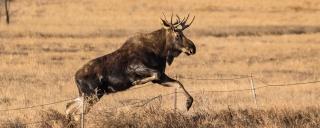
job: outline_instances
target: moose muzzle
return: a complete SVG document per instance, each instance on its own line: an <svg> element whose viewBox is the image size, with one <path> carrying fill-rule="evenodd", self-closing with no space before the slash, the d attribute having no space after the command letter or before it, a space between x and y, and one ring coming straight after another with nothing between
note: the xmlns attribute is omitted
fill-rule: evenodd
<svg viewBox="0 0 320 128"><path fill-rule="evenodd" d="M182 51L187 55L190 56L188 55L192 55L196 53L196 48L193 42L189 40L188 41L187 46L185 48L184 47Z"/></svg>

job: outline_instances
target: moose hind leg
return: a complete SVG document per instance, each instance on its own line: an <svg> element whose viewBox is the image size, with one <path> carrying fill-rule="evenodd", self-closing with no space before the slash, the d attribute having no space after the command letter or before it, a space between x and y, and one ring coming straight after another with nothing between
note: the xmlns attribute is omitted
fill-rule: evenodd
<svg viewBox="0 0 320 128"><path fill-rule="evenodd" d="M135 81L131 84L135 85L144 84L151 81L158 80L159 78L159 77L158 73L154 73L152 74L150 75L152 76L139 80Z"/></svg>
<svg viewBox="0 0 320 128"><path fill-rule="evenodd" d="M79 97L77 98L72 101L68 103L67 102L66 109L66 116L68 119L72 119L72 118L76 120L78 120L77 116L75 115L80 115L82 113L82 109L83 99L82 97Z"/></svg>
<svg viewBox="0 0 320 128"><path fill-rule="evenodd" d="M132 83L134 85L144 84L148 82L154 81L155 80L159 80L160 76L159 72L155 70L148 68L144 66L138 66L140 67L136 68L134 72L135 72L135 74L143 76L148 76L142 79L138 80L137 80Z"/></svg>
<svg viewBox="0 0 320 128"><path fill-rule="evenodd" d="M83 113L86 114L88 113L94 104L98 102L101 97L100 98L96 98L98 97L94 95L90 96L83 96L79 97L68 103L67 102L66 109L66 117L70 119L72 118L76 120L78 120L79 115Z"/></svg>
<svg viewBox="0 0 320 128"><path fill-rule="evenodd" d="M99 101L100 98L104 95L104 91L101 89L99 87L96 83L94 86L94 82L89 82L91 83L84 81L77 81L78 87L81 94L81 96L72 101L68 103L67 102L66 111L66 116L69 118L75 117L74 118L76 121L78 116L79 115L83 113L85 114L89 112L92 106ZM83 112L83 108L84 106L84 110Z"/></svg>

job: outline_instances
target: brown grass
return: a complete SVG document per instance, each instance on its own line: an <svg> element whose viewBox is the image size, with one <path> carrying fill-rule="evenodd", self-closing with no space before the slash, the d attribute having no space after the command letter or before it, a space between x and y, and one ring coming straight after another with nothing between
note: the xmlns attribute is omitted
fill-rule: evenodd
<svg viewBox="0 0 320 128"><path fill-rule="evenodd" d="M316 128L320 126L320 109L311 107L303 110L281 109L274 108L266 110L256 109L231 109L231 108L218 111L212 110L205 110L207 111L200 110L192 114L186 114L183 112L175 112L156 108L152 106L141 108L140 109L126 112L110 112L109 110L88 114L89 119L85 120L86 127L103 128L107 127L110 128L128 127L151 128L155 127L164 128L184 128L188 127L192 128L199 127L214 127L216 128L225 127L295 127ZM62 127L66 128L79 127L79 123L75 122L68 122L63 115L53 110L49 110L49 111L41 113L42 120L43 122L36 124L27 124L29 126L45 128ZM17 119L10 123L4 128L23 128L27 126Z"/></svg>
<svg viewBox="0 0 320 128"><path fill-rule="evenodd" d="M218 111L211 110L207 111L199 111L191 115L187 115L184 113L179 112L175 113L171 111L162 110L157 109L150 107L152 108L146 108L142 111L127 112L123 112L116 115L113 115L109 113L99 113L101 118L97 118L94 120L89 120L95 122L92 127L157 127L166 128L170 127L177 128L183 128L188 127L192 128L199 127L315 127L319 127L320 125L319 114L320 112L318 108L308 108L304 110L294 111L287 109L272 109L268 110L246 109L230 109Z"/></svg>
<svg viewBox="0 0 320 128"><path fill-rule="evenodd" d="M128 37L141 32L149 32L161 28L159 17L163 11L168 14L172 12L184 15L189 12L197 17L192 27L184 33L197 45L197 54L189 57L182 55L167 69L167 73L171 76L198 78L233 78L235 74L253 75L271 84L304 82L320 80L320 51L319 26L320 2L311 0L280 0L257 1L253 0L245 1L232 0L216 1L209 0L193 1L180 0L166 1L156 0L152 1L98 0L52 0L48 1L38 0L25 0L23 1L13 1L10 8L12 21L11 25L6 25L1 14L0 21L0 110L20 107L24 107L67 99L77 96L76 86L73 81L74 72L81 66L91 59L111 52L119 47ZM88 115L86 125L94 127L120 126L133 127L151 127L156 124L160 127L215 127L318 127L319 121L320 89L318 83L301 86L275 87L265 88L257 90L258 109L254 109L251 91L227 93L218 93L200 92L204 90L233 90L250 88L248 79L243 79L232 81L215 81L180 79L188 91L197 91L193 95L196 101L189 112L184 111L184 97L178 94L178 107L181 112L174 114L171 110L173 106L173 95L163 97L160 108L156 110L148 108L124 108L120 110L110 110L110 108L120 106L139 99L144 99L168 93L173 93L173 89L151 84L145 87L115 94L106 96L96 105ZM63 114L65 102L53 105L24 110L0 112L0 122L10 123L9 127L27 127L23 124L36 121L44 121L38 124L27 126L30 127L78 127L78 122L67 124ZM257 87L264 86L260 81L254 81ZM227 113L231 113L234 118L229 118ZM56 118L60 119L55 121L45 121Z"/></svg>

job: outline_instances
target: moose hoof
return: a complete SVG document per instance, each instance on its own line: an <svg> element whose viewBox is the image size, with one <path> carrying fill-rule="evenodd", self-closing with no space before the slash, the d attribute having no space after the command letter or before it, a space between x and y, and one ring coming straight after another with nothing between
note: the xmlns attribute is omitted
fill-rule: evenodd
<svg viewBox="0 0 320 128"><path fill-rule="evenodd" d="M186 106L187 110L189 110L192 105L193 101L193 99L194 98L190 97L187 99Z"/></svg>

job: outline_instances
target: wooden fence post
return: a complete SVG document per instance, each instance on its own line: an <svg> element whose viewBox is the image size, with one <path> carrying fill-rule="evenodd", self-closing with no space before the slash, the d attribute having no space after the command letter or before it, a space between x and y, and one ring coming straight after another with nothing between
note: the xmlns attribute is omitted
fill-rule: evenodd
<svg viewBox="0 0 320 128"><path fill-rule="evenodd" d="M162 107L162 95L160 95L159 100L160 104L159 102L159 111Z"/></svg>
<svg viewBox="0 0 320 128"><path fill-rule="evenodd" d="M177 88L175 86L174 93L174 113L176 113L177 107ZM178 80L178 76L176 74L175 78L176 76L176 80Z"/></svg>
<svg viewBox="0 0 320 128"><path fill-rule="evenodd" d="M9 0L5 0L4 3L5 1L4 5L5 3L5 7L6 19L6 23L9 24L10 23L9 10L8 8Z"/></svg>
<svg viewBox="0 0 320 128"><path fill-rule="evenodd" d="M177 105L177 89L175 87L174 92L174 113L176 113Z"/></svg>
<svg viewBox="0 0 320 128"><path fill-rule="evenodd" d="M85 100L85 96L83 92L82 94L82 107L81 120L81 128L84 128L84 119L85 117L84 118L85 108L85 103L86 105Z"/></svg>
<svg viewBox="0 0 320 128"><path fill-rule="evenodd" d="M256 107L258 107L257 104L256 94L255 89L255 84L254 83L252 73L250 76L250 81L252 93L254 100L254 104L255 102Z"/></svg>

